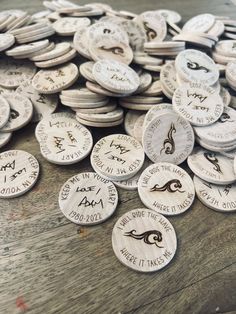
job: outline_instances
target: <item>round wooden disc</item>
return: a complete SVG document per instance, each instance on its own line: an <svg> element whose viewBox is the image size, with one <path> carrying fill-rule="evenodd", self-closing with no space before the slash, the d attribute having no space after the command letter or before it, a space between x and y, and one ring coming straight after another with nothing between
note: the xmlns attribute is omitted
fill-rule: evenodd
<svg viewBox="0 0 236 314"><path fill-rule="evenodd" d="M186 171L179 167L175 165L168 163L156 163L146 168L141 175L139 179L138 186L138 190L140 198L144 205L151 209L155 210L160 213L164 215L177 215L182 213L186 211L192 204L194 200L195 196L195 192L193 182L191 178Z"/></svg>
<svg viewBox="0 0 236 314"><path fill-rule="evenodd" d="M139 87L140 83L140 79L136 72L126 65L120 62L113 60L101 60L96 62L93 68L93 75L97 82L103 87L113 92L122 93L131 93L135 91Z"/></svg>
<svg viewBox="0 0 236 314"><path fill-rule="evenodd" d="M224 212L231 212L236 211L236 184L220 185L216 185L205 181L194 175L194 179L193 179L196 191L196 193L199 199L203 204L212 209L217 211Z"/></svg>
<svg viewBox="0 0 236 314"><path fill-rule="evenodd" d="M118 203L118 193L113 183L103 178L95 172L86 172L78 174L67 180L65 184L62 187L59 194L59 205L61 210L66 217L73 222L82 225L91 225L101 223L110 217L114 212Z"/></svg>
<svg viewBox="0 0 236 314"><path fill-rule="evenodd" d="M224 107L224 110L218 121L215 122L215 123L208 126L200 127L194 127L194 130L197 136L198 136L203 140L212 144L219 145L221 145L234 142L236 141L236 111L233 109L229 107Z"/></svg>
<svg viewBox="0 0 236 314"><path fill-rule="evenodd" d="M58 66L52 69L42 70L39 71L34 77L32 81L32 85L39 93L46 94L53 94L67 88L73 84L77 79L79 75L79 73L78 69L76 65L72 63L69 63L64 65Z"/></svg>
<svg viewBox="0 0 236 314"><path fill-rule="evenodd" d="M144 153L143 149L141 145L135 138L122 134L114 134L105 137L99 140L94 146L91 155L91 164L95 171L103 175L108 178L119 181L127 179L135 175L141 168L144 162Z"/></svg>
<svg viewBox="0 0 236 314"><path fill-rule="evenodd" d="M195 148L192 153L188 158L187 162L189 167L193 172L196 175L202 179L210 183L222 185L234 183L236 180L236 175L233 168L233 160L229 158L218 153L216 153L200 148Z"/></svg>
<svg viewBox="0 0 236 314"><path fill-rule="evenodd" d="M10 114L10 106L6 99L4 97L0 96L0 128L2 128L8 121Z"/></svg>
<svg viewBox="0 0 236 314"><path fill-rule="evenodd" d="M212 59L206 54L198 50L190 49L186 49L178 54L177 59L176 57L175 64L176 70L180 77L184 80L191 82L198 82L209 85L213 85L219 78L219 72L216 65Z"/></svg>
<svg viewBox="0 0 236 314"><path fill-rule="evenodd" d="M3 94L3 97L6 98L6 99L10 106L10 114L8 122L7 122L1 130L1 132L11 132L19 129L26 125L31 119L33 114L33 106L30 100L26 97L19 94L13 93L9 93L7 94Z"/></svg>
<svg viewBox="0 0 236 314"><path fill-rule="evenodd" d="M219 94L212 88L206 85L201 84L197 83L191 83L187 84L183 84L176 89L173 96L173 109L180 115L194 125L200 126L204 126L209 125L213 123L218 120L223 112L224 108L223 102Z"/></svg>
<svg viewBox="0 0 236 314"><path fill-rule="evenodd" d="M85 127L80 124L75 118L74 114L63 112L55 113L48 116L40 121L37 126L35 132L36 137L39 142L42 155L49 161L56 164L62 164L64 165L73 164L85 158L89 154L91 150L93 145L93 141L92 136L89 130Z"/></svg>
<svg viewBox="0 0 236 314"><path fill-rule="evenodd" d="M58 101L58 99L57 95L53 94L54 95L47 95L41 94L33 88L32 83L31 81L27 81L22 84L16 89L16 93L18 93L28 98L29 98L33 105L33 115L32 119L35 123L39 121L44 117L52 113L56 110Z"/></svg>
<svg viewBox="0 0 236 314"><path fill-rule="evenodd" d="M35 157L27 152L20 150L10 150L4 152L0 154L0 198L11 198L19 196L25 193L32 188L32 186L36 183L39 173L39 164Z"/></svg>
<svg viewBox="0 0 236 314"><path fill-rule="evenodd" d="M188 121L187 121L175 113L167 112L153 118L149 123L144 129L143 134L143 147L145 152L150 159L154 162L169 162L177 165L181 163L189 156L192 151L194 144L194 134L191 126Z"/></svg>
<svg viewBox="0 0 236 314"><path fill-rule="evenodd" d="M169 221L163 216L154 211L144 208L138 208L140 209L135 209L124 214L116 223L112 232L112 246L116 256L122 264L134 270L141 272L153 272L161 269L171 262L174 256L177 248L177 240L175 230Z"/></svg>

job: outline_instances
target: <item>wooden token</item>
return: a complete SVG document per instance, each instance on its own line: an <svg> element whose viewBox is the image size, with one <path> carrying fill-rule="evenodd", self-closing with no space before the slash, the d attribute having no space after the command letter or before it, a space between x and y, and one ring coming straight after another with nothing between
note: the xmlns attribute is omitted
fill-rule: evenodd
<svg viewBox="0 0 236 314"><path fill-rule="evenodd" d="M88 32L87 34L89 42L93 41L95 39L100 37L101 36L106 36L108 40L111 36L115 38L116 38L117 42L125 43L127 44L129 43L129 39L126 31L118 25L117 24L105 21L106 22L98 22L92 25L88 28Z"/></svg>
<svg viewBox="0 0 236 314"><path fill-rule="evenodd" d="M93 73L94 77L99 84L103 87L114 92L121 93L132 93L137 89L140 84L140 80L136 72L126 65L120 62L113 60L102 60L97 62L96 62L93 68Z"/></svg>
<svg viewBox="0 0 236 314"><path fill-rule="evenodd" d="M189 122L173 112L167 112L152 119L149 123L144 129L143 136L143 147L146 154L153 162L169 162L177 165L183 162L190 154L194 146L194 135L193 130Z"/></svg>
<svg viewBox="0 0 236 314"><path fill-rule="evenodd" d="M133 110L129 110L125 116L124 125L125 130L128 135L133 137L134 135L133 130L134 132L134 127L135 123L137 120L142 114L142 112Z"/></svg>
<svg viewBox="0 0 236 314"><path fill-rule="evenodd" d="M153 40L158 41L162 41L165 39L167 32L167 27L166 22L162 15L161 15L156 11L146 11L141 14L137 19L137 22L139 19L142 23L144 27L148 41L152 41Z"/></svg>
<svg viewBox="0 0 236 314"><path fill-rule="evenodd" d="M89 109L73 108L76 112L81 113L89 113L87 114L91 113L96 114L107 113L113 111L117 108L117 106L116 102L112 102L112 101L108 103L108 104L101 107Z"/></svg>
<svg viewBox="0 0 236 314"><path fill-rule="evenodd" d="M30 59L30 61L34 61L32 60L36 57L34 56L40 56L40 55L50 51L54 49L55 45L52 41L47 47L35 52L28 54L21 55L13 58L18 59Z"/></svg>
<svg viewBox="0 0 236 314"><path fill-rule="evenodd" d="M163 94L160 80L157 80L151 83L151 84L142 94L146 96L161 96Z"/></svg>
<svg viewBox="0 0 236 314"><path fill-rule="evenodd" d="M53 59L61 56L65 54L70 51L71 47L71 45L70 44L66 42L62 42L55 45L53 49L48 52L43 53L35 56L36 57L31 58L31 60L36 62L41 61L45 61Z"/></svg>
<svg viewBox="0 0 236 314"><path fill-rule="evenodd" d="M139 189L138 188L138 182L139 178L144 170L149 166L152 164L150 160L146 158L142 167L134 176L126 180L118 181L113 181L113 182L116 186L125 190L131 191Z"/></svg>
<svg viewBox="0 0 236 314"><path fill-rule="evenodd" d="M68 219L75 223L82 225L91 225L98 224L108 219L114 212L118 203L118 193L113 183L102 178L101 176L94 172L86 172L78 174L67 180L65 184L62 187L59 194L59 205L62 212L66 217Z"/></svg>
<svg viewBox="0 0 236 314"><path fill-rule="evenodd" d="M21 44L32 43L32 42L47 38L55 34L55 32L53 28L52 27L48 27L46 31L46 29L38 35L34 36L25 37L24 39L18 39L16 38L18 43Z"/></svg>
<svg viewBox="0 0 236 314"><path fill-rule="evenodd" d="M27 81L22 84L16 89L16 93L18 93L28 98L32 102L33 106L33 114L32 121L37 122L41 120L44 117L52 113L56 110L58 101L58 97L55 95L47 95L41 94L33 88L32 83L31 81Z"/></svg>
<svg viewBox="0 0 236 314"><path fill-rule="evenodd" d="M2 58L0 61L0 85L7 88L15 88L25 81L32 79L36 72L36 67L32 65L33 64L27 61L16 61L12 59L8 58Z"/></svg>
<svg viewBox="0 0 236 314"><path fill-rule="evenodd" d="M143 272L153 272L161 269L170 263L174 256L177 248L177 240L174 228L168 220L163 216L154 211L144 208L138 208L140 209L135 209L124 214L116 223L112 232L112 246L115 254L119 261L126 266L136 271Z"/></svg>
<svg viewBox="0 0 236 314"><path fill-rule="evenodd" d="M129 37L129 43L131 47L134 52L138 51L142 51L143 49L144 42L146 41L146 34L143 26L133 20L122 20L120 23L121 27L126 31Z"/></svg>
<svg viewBox="0 0 236 314"><path fill-rule="evenodd" d="M27 152L20 150L10 150L4 152L0 154L0 198L11 198L16 197L22 195L31 189L36 182L39 174L39 164L35 157Z"/></svg>
<svg viewBox="0 0 236 314"><path fill-rule="evenodd" d="M122 98L121 102L127 102L137 104L156 104L161 102L162 98L160 97L156 97L152 96L152 97L138 95L134 96L133 95L131 96Z"/></svg>
<svg viewBox="0 0 236 314"><path fill-rule="evenodd" d="M92 82L96 83L96 79L95 81L92 71L93 69L93 67L95 63L91 61L87 61L89 62L86 62L80 65L79 70L81 75L88 80Z"/></svg>
<svg viewBox="0 0 236 314"><path fill-rule="evenodd" d="M10 93L6 94L3 94L3 96L6 100L10 106L10 114L8 122L1 128L1 132L11 132L19 129L28 124L32 117L33 113L33 107L31 101L27 98L21 95L19 95L15 93Z"/></svg>
<svg viewBox="0 0 236 314"><path fill-rule="evenodd" d="M41 28L28 32L17 35L15 35L17 42L21 41L22 40L34 37L40 35L42 33L54 31L51 26L47 25L46 25Z"/></svg>
<svg viewBox="0 0 236 314"><path fill-rule="evenodd" d="M8 122L10 115L10 106L6 99L4 97L0 96L0 129Z"/></svg>
<svg viewBox="0 0 236 314"><path fill-rule="evenodd" d="M213 123L219 119L223 112L224 108L223 102L219 94L212 88L206 85L199 83L191 83L187 84L183 84L175 90L172 101L173 101L173 109L181 116L192 124L199 126L204 126L209 125Z"/></svg>
<svg viewBox="0 0 236 314"><path fill-rule="evenodd" d="M144 152L140 143L135 139L129 136L122 134L114 134L105 137L99 140L94 146L91 155L91 164L95 171L107 177L108 178L121 181L129 178L135 175L141 168L144 162Z"/></svg>
<svg viewBox="0 0 236 314"><path fill-rule="evenodd" d="M224 25L220 20L216 20L213 26L209 29L208 34L213 35L219 37L224 33Z"/></svg>
<svg viewBox="0 0 236 314"><path fill-rule="evenodd" d="M184 24L183 29L185 31L196 32L194 31L201 32L206 32L212 27L215 22L215 18L214 15L210 14L201 14L194 17L189 20Z"/></svg>
<svg viewBox="0 0 236 314"><path fill-rule="evenodd" d="M234 183L236 180L236 175L233 169L233 163L232 159L226 157L218 153L216 153L200 148L195 148L192 153L187 160L189 168L193 171L193 173L202 179L210 183L222 185Z"/></svg>
<svg viewBox="0 0 236 314"><path fill-rule="evenodd" d="M133 132L133 137L137 139L140 143L142 143L143 127L146 114L142 114L136 121L134 125Z"/></svg>
<svg viewBox="0 0 236 314"><path fill-rule="evenodd" d="M0 131L0 148L1 148L7 144L10 140L12 136L12 133L1 133Z"/></svg>
<svg viewBox="0 0 236 314"><path fill-rule="evenodd" d="M140 94L144 92L149 88L152 83L152 77L150 73L146 72L142 72L140 76L139 75L140 80L140 84L138 88L135 93L136 94Z"/></svg>
<svg viewBox="0 0 236 314"><path fill-rule="evenodd" d="M222 86L221 85L220 92L220 96L223 102L224 106L229 106L229 105L231 101L231 96L228 90Z"/></svg>
<svg viewBox="0 0 236 314"><path fill-rule="evenodd" d="M87 120L80 118L77 114L76 117L77 121L84 125L94 127L111 128L109 127L117 126L123 123L123 116L121 119L111 122L96 122Z"/></svg>
<svg viewBox="0 0 236 314"><path fill-rule="evenodd" d="M236 111L233 109L229 107L224 107L224 110L218 121L211 125L202 127L194 127L194 130L197 136L203 140L210 143L214 145L216 143L217 145L231 143L236 141Z"/></svg>
<svg viewBox="0 0 236 314"><path fill-rule="evenodd" d="M163 9L158 10L156 11L163 16L167 22L175 23L179 23L181 20L182 19L179 13L175 11L171 10Z"/></svg>
<svg viewBox="0 0 236 314"><path fill-rule="evenodd" d="M223 155L229 158L234 159L236 155L236 148L235 148L231 150L226 152L226 151L220 153Z"/></svg>
<svg viewBox="0 0 236 314"><path fill-rule="evenodd" d="M55 22L54 21L53 27L54 29L57 33L58 34L62 36L69 36L74 35L74 34L77 30L77 29L89 26L91 22L90 21L88 18L84 17L80 18L72 17L64 17L62 18L61 18Z"/></svg>
<svg viewBox="0 0 236 314"><path fill-rule="evenodd" d="M119 100L119 102L120 106L121 106L128 109L133 110L147 111L151 109L151 108L159 105L163 100L163 98L160 98L160 101L158 103L152 104L146 104L136 103L126 102L122 100Z"/></svg>
<svg viewBox="0 0 236 314"><path fill-rule="evenodd" d="M45 61L35 62L35 65L40 68L47 68L54 67L58 65L63 64L75 58L76 54L77 56L77 51L74 49L70 49L70 51L63 55L56 58Z"/></svg>
<svg viewBox="0 0 236 314"><path fill-rule="evenodd" d="M92 148L93 142L92 136L89 130L76 121L74 114L63 112L55 113L48 116L40 121L37 126L35 132L36 137L40 144L40 149L43 156L49 161L56 164L61 164L65 165L72 164L76 163L85 158L90 152Z"/></svg>
<svg viewBox="0 0 236 314"><path fill-rule="evenodd" d="M171 99L174 92L178 86L178 84L176 78L176 73L175 66L174 62L170 62L166 64L161 68L160 76L160 80L163 92L167 97ZM165 92L166 90L167 92L167 93ZM168 96L170 95L171 97Z"/></svg>
<svg viewBox="0 0 236 314"><path fill-rule="evenodd" d="M99 95L101 95L113 97L122 97L128 95L123 93L119 93L111 92L111 91L104 88L96 83L95 83L88 81L86 83L86 87L91 91Z"/></svg>
<svg viewBox="0 0 236 314"><path fill-rule="evenodd" d="M161 114L169 112L173 112L173 108L172 104L166 103L162 103L157 106L153 107L150 109L148 111L145 116L144 123L144 127L157 116L161 115Z"/></svg>
<svg viewBox="0 0 236 314"><path fill-rule="evenodd" d="M193 179L195 187L197 196L202 203L208 207L214 210L221 212L232 212L236 211L236 184L220 185L213 184L205 181L196 176L195 175Z"/></svg>
<svg viewBox="0 0 236 314"><path fill-rule="evenodd" d="M0 51L3 51L7 49L12 46L15 42L15 39L13 35L12 34L8 34L4 33L6 34L0 34Z"/></svg>
<svg viewBox="0 0 236 314"><path fill-rule="evenodd" d="M236 155L234 158L234 173L236 176Z"/></svg>
<svg viewBox="0 0 236 314"><path fill-rule="evenodd" d="M236 51L235 47L236 41L234 40L221 40L216 44L215 49L216 52L225 56L232 57L236 58Z"/></svg>
<svg viewBox="0 0 236 314"><path fill-rule="evenodd" d="M193 202L195 197L195 191L193 182L191 178L186 171L179 167L175 165L168 163L156 163L146 168L141 175L138 182L138 192L141 200L143 204L149 208L154 210L164 215L178 215L184 212L189 209Z"/></svg>
<svg viewBox="0 0 236 314"><path fill-rule="evenodd" d="M48 39L34 43L29 43L31 44L17 46L13 48L12 49L7 51L6 54L9 56L17 56L32 53L40 50L48 46L49 44L49 43Z"/></svg>
<svg viewBox="0 0 236 314"><path fill-rule="evenodd" d="M213 60L204 53L200 51L192 49L186 49L178 54L177 59L176 57L175 64L176 70L182 79L191 82L193 81L209 85L213 85L219 78L219 72Z"/></svg>
<svg viewBox="0 0 236 314"><path fill-rule="evenodd" d="M96 61L107 59L114 60L121 62L128 65L132 62L133 58L133 52L129 45L125 42L119 42L115 36L110 36L108 39L106 35L100 35L94 39L89 41L89 52L93 60Z"/></svg>
<svg viewBox="0 0 236 314"><path fill-rule="evenodd" d="M92 59L92 56L91 58L90 53L88 47L89 46L88 43L87 32L88 28L82 28L78 30L77 30L75 34L74 35L73 44L74 48L78 51L79 54L88 59Z"/></svg>
<svg viewBox="0 0 236 314"><path fill-rule="evenodd" d="M99 122L113 122L119 120L123 118L123 110L122 108L118 108L113 111L106 113L81 113L77 112L77 117L90 121Z"/></svg>
<svg viewBox="0 0 236 314"><path fill-rule="evenodd" d="M78 69L76 65L72 63L69 63L64 65L58 66L52 69L40 70L34 77L32 81L32 85L39 93L46 94L53 94L67 88L72 85L77 79L79 75L79 73Z"/></svg>

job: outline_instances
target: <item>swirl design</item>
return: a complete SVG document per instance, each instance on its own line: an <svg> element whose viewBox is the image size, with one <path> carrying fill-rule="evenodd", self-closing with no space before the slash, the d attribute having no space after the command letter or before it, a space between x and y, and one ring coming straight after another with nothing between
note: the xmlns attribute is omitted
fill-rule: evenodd
<svg viewBox="0 0 236 314"><path fill-rule="evenodd" d="M160 155L164 149L165 154L173 154L175 151L175 143L173 137L173 133L176 133L176 129L174 124L172 122L171 125L167 135L167 138L164 140L162 148L160 151Z"/></svg>
<svg viewBox="0 0 236 314"><path fill-rule="evenodd" d="M113 54L122 56L124 54L124 50L120 47L116 46L118 47L112 47L108 48L104 46L101 46L100 49L106 51L112 52Z"/></svg>
<svg viewBox="0 0 236 314"><path fill-rule="evenodd" d="M163 248L164 247L157 245L159 244L157 243L162 241L162 234L160 231L154 230L147 231L140 234L137 234L137 232L135 229L128 232L127 232L123 235L126 236L131 237L134 239L139 240L143 240L145 244L151 245L155 245L159 248Z"/></svg>
<svg viewBox="0 0 236 314"><path fill-rule="evenodd" d="M182 183L177 179L172 179L165 183L163 186L159 187L158 183L157 185L156 183L150 190L150 192L160 191L159 192L167 191L171 193L180 192L178 193L183 193L186 191L182 190L183 191L179 190L182 188Z"/></svg>
<svg viewBox="0 0 236 314"><path fill-rule="evenodd" d="M211 71L207 68L203 66L201 66L196 62L194 62L188 59L187 63L187 67L192 70L198 70L196 71L201 70L202 70L206 73L210 72Z"/></svg>
<svg viewBox="0 0 236 314"><path fill-rule="evenodd" d="M148 23L146 22L142 23L144 24L144 26L148 40L151 41L156 38L157 34L154 30L148 27Z"/></svg>
<svg viewBox="0 0 236 314"><path fill-rule="evenodd" d="M204 153L204 157L211 163L212 163L214 167L212 168L216 171L220 173L222 173L222 171L218 162L219 162L214 153Z"/></svg>
<svg viewBox="0 0 236 314"><path fill-rule="evenodd" d="M218 122L222 123L229 122L235 122L232 120L228 120L230 119L230 115L224 112L220 117L218 121Z"/></svg>

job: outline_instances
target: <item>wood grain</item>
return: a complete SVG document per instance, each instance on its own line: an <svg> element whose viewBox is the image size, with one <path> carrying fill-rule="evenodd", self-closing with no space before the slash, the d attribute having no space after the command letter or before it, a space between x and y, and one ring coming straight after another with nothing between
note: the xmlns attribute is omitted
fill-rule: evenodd
<svg viewBox="0 0 236 314"><path fill-rule="evenodd" d="M113 217L101 225L85 228L69 222L62 214L58 206L58 194L61 187L66 180L77 173L91 169L88 159L71 166L57 166L49 163L40 156L38 144L34 136L35 125L30 125L15 134L13 139L4 149L23 149L34 155L39 160L41 167L40 178L34 189L20 198L9 200L0 200L0 244L1 255L0 266L0 313L6 314L25 313L61 313L65 314L84 313L130 313L147 314L192 313L236 313L236 250L235 215L229 214L217 213L205 207L196 199L192 208L183 215L170 218L178 236L178 248L176 256L170 264L161 271L153 274L143 274L137 273L121 265L113 253L111 245L111 236L113 225L121 215L130 210L142 206L136 192L119 190L120 199L118 208ZM139 12L151 9L165 8L179 11L185 20L193 15L206 12L235 17L236 7L228 0L219 0L211 1L199 0L153 1L122 0L118 1L106 1L117 8ZM6 9L19 8L32 12L43 9L42 1L18 0L0 0L0 10ZM93 132L95 141L102 136L121 131L118 127L109 130ZM82 0L78 3L88 3Z"/></svg>

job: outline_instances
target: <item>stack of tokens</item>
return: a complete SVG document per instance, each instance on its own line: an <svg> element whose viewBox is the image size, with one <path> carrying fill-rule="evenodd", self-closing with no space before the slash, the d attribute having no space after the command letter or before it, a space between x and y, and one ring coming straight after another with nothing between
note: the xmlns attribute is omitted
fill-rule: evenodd
<svg viewBox="0 0 236 314"><path fill-rule="evenodd" d="M145 52L146 52L150 55L152 55L164 57L176 57L178 54L180 52L184 50L185 50L185 42L177 41L170 41L158 42L152 41L144 44L144 46Z"/></svg>
<svg viewBox="0 0 236 314"><path fill-rule="evenodd" d="M217 152L230 151L236 148L236 111L229 107L224 107L224 111L218 120L214 123L207 126L195 126L194 129L196 135L196 139L201 146L212 151Z"/></svg>
<svg viewBox="0 0 236 314"><path fill-rule="evenodd" d="M2 12L0 19L0 31L3 32L10 32L15 29L17 29L26 25L31 22L32 19L30 15L27 14L27 12L15 10L10 10L8 11Z"/></svg>
<svg viewBox="0 0 236 314"><path fill-rule="evenodd" d="M212 52L212 56L215 61L216 62L220 64L226 65L230 62L232 61L236 61L236 49L235 51L236 40L223 40L219 41Z"/></svg>
<svg viewBox="0 0 236 314"><path fill-rule="evenodd" d="M29 43L43 39L52 36L55 32L55 31L52 26L48 23L42 22L44 23L37 23L30 25L25 26L15 29L9 31L10 34L14 35L17 43L22 44Z"/></svg>
<svg viewBox="0 0 236 314"><path fill-rule="evenodd" d="M236 39L236 20L229 19L225 19L222 21L224 25L224 36L230 39Z"/></svg>
<svg viewBox="0 0 236 314"><path fill-rule="evenodd" d="M180 33L173 37L173 40L184 41L193 45L199 46L210 49L216 44L219 38L218 38L224 31L224 26L221 21L217 21L214 15L210 14L202 14L194 17L185 23Z"/></svg>

